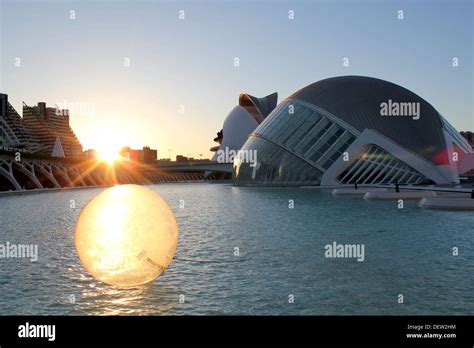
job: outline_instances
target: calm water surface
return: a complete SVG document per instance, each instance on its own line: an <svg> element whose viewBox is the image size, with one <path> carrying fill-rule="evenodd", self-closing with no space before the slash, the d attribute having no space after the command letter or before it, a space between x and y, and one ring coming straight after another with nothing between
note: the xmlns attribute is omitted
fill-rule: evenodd
<svg viewBox="0 0 474 348"><path fill-rule="evenodd" d="M81 265L74 246L74 226L81 210L102 188L4 197L0 197L0 243L38 244L39 258L36 263L26 259L0 259L0 314L138 315L297 314L310 315L343 314L474 314L474 213L434 211L417 208L417 202L405 202L405 209L397 209L395 202L367 202L360 198L336 197L316 189L284 189L242 188L219 184L162 184L148 187L163 196L175 212L180 229L179 244L175 258L166 272L153 283L131 289L122 289L103 284L93 279ZM334 242L365 244L365 262L358 262L354 259L329 259L324 257L324 246ZM404 294L404 304L397 304L398 294ZM459 256L452 256L452 247L459 247ZM294 200L295 209L288 209L289 200ZM70 209L70 201L75 200L76 208ZM288 301L290 293L294 296L294 304ZM184 208L180 208L180 200L184 200ZM235 256L236 247L240 256Z"/></svg>

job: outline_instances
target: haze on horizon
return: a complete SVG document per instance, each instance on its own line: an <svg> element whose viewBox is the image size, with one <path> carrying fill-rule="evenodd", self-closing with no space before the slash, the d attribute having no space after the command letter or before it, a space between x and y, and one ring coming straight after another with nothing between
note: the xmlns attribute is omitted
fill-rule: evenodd
<svg viewBox="0 0 474 348"><path fill-rule="evenodd" d="M295 90L318 80L338 75L366 75L390 81L409 89L428 101L459 130L474 130L473 85L473 2L469 0L353 1L175 1L27 1L0 0L0 92L8 94L10 101L21 115L23 100L31 106L43 100L50 106L71 106L71 125L85 149L96 148L105 140L118 147L128 145L134 148L145 146L157 148L159 158L177 154L210 157L209 148L227 113L237 104L239 93L244 92L260 97L278 91L280 101ZM342 67L342 57L349 57L350 67ZM453 56L459 58L459 67L452 67ZM404 20L397 19L399 9L404 11ZM289 19L289 10L294 11L294 19ZM240 65L234 66L236 56ZM22 66L16 66L19 57Z"/></svg>

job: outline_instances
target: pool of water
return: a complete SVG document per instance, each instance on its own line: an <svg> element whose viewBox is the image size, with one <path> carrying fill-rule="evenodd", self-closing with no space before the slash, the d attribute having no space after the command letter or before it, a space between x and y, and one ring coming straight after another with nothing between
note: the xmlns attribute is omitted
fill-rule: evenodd
<svg viewBox="0 0 474 348"><path fill-rule="evenodd" d="M74 227L81 210L101 189L90 189L0 197L0 243L37 244L39 254L37 263L28 259L0 258L0 314L71 315L206 315L229 314L271 315L294 314L308 315L423 314L474 314L474 214L470 212L435 211L418 208L416 202L405 202L404 209L398 209L396 202L372 202L353 197L335 197L318 189L287 189L234 187L229 184L168 184L148 186L167 201L175 213L179 227L179 243L175 258L165 273L152 283L130 289L121 289L98 282L81 265L74 246ZM364 262L359 262L354 258L325 258L325 245L334 243L364 245ZM453 256L453 247L458 247L459 255Z"/></svg>

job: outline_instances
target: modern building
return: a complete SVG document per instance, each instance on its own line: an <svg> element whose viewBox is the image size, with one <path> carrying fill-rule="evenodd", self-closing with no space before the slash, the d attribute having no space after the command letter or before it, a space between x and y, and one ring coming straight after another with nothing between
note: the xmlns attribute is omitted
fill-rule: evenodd
<svg viewBox="0 0 474 348"><path fill-rule="evenodd" d="M375 78L359 76L344 76L326 79L309 85L293 93L278 105L249 136L234 162L234 181L238 185L291 186L309 185L374 184L451 184L460 182L460 176L474 167L474 152L472 147L432 105L411 91L395 84ZM252 163L246 160L250 153L257 160Z"/></svg>
<svg viewBox="0 0 474 348"><path fill-rule="evenodd" d="M0 147L3 149L20 149L25 152L47 157L56 157L79 158L83 157L82 146L69 124L69 111L56 108L47 107L45 102L40 102L35 106L31 107L23 103L23 116L22 118L9 102L7 94L0 94Z"/></svg>
<svg viewBox="0 0 474 348"><path fill-rule="evenodd" d="M274 93L262 98L258 98L242 92L239 97L239 101L238 105L234 107L225 119L222 130L217 133L217 137L213 140L219 144L213 147L209 150L215 152L212 161L218 161L219 151L238 151L246 141L248 137L271 112L276 107L277 103L278 94Z"/></svg>
<svg viewBox="0 0 474 348"><path fill-rule="evenodd" d="M4 150L15 149L20 149L28 152L35 153L40 152L45 150L45 145L40 143L36 134L30 129L24 126L23 121L21 117L9 102L7 94L0 94L0 148Z"/></svg>

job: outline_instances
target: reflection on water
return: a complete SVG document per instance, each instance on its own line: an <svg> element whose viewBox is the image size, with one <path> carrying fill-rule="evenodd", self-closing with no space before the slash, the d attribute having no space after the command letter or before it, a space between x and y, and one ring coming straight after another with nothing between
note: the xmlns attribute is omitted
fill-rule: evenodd
<svg viewBox="0 0 474 348"><path fill-rule="evenodd" d="M474 314L474 245L474 215L468 212L445 212L419 209L414 202L406 202L405 209L397 209L392 202L368 202L359 198L343 197L336 198L319 190L244 188L212 184L167 184L149 187L161 194L174 211L181 232L176 255L166 271L152 283L132 288L123 289L101 283L90 276L81 264L74 247L74 226L81 210L101 189L92 189L6 197L0 198L0 215L2 222L0 242L39 244L39 262L22 259L0 259L0 314L144 315L229 314ZM324 257L324 246L334 241L341 243L364 243L366 261L360 262L348 259L328 259ZM452 246L460 246L460 256L452 257ZM397 296L402 293L406 302L402 305L397 304ZM288 209L289 199L295 200L295 209ZM295 303L288 303L289 294L294 295ZM70 200L75 200L76 209L70 209ZM180 200L185 200L184 209L179 207Z"/></svg>
<svg viewBox="0 0 474 348"><path fill-rule="evenodd" d="M136 315L159 314L172 314L173 306L169 304L163 304L157 303L157 299L167 299L166 289L147 284L134 288L129 288L125 289L112 286L106 286L102 284L92 284L89 288L84 289L81 293L79 300L70 314L105 315Z"/></svg>

